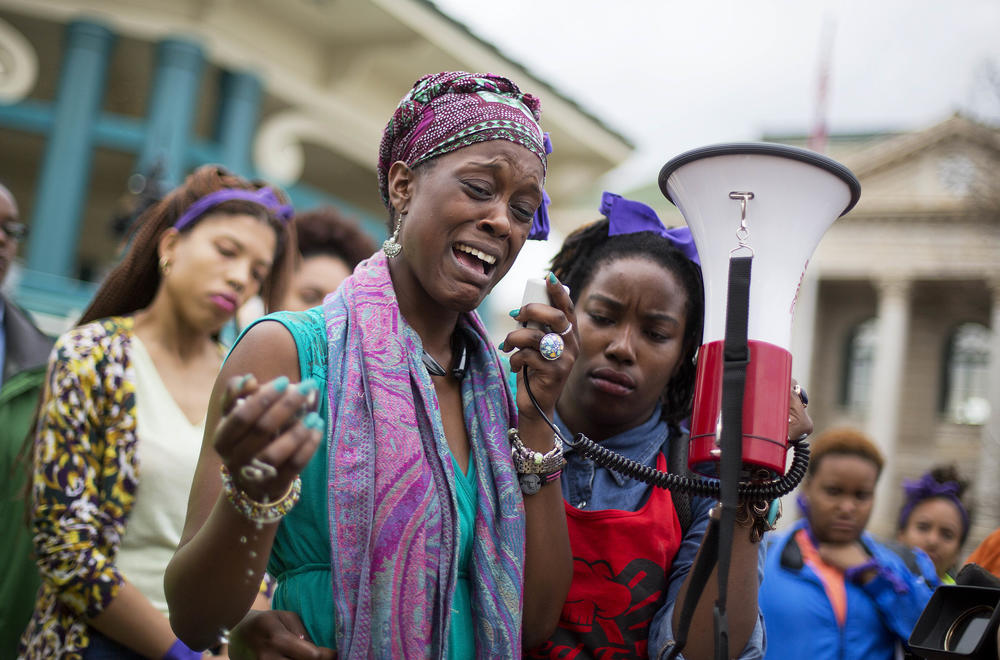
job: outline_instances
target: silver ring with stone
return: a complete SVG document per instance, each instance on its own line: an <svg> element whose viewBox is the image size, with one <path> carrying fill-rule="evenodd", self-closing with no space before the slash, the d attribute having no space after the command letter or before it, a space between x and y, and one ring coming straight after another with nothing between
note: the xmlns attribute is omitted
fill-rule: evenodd
<svg viewBox="0 0 1000 660"><path fill-rule="evenodd" d="M571 332L573 328L573 326L572 322L569 322L569 324L567 328L563 331L558 333L560 336L564 336Z"/></svg>
<svg viewBox="0 0 1000 660"><path fill-rule="evenodd" d="M564 351L564 343L562 338L559 334L552 332L544 335L541 340L539 346L539 351L543 358L552 361L559 359Z"/></svg>

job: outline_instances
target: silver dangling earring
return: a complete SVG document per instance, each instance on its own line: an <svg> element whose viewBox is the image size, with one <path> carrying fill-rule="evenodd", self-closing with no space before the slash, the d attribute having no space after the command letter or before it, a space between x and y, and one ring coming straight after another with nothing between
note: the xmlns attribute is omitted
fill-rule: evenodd
<svg viewBox="0 0 1000 660"><path fill-rule="evenodd" d="M392 236L387 239L383 242L382 249L388 258L394 258L399 255L402 250L402 247L398 240L399 235L402 222L406 214L404 212L399 215L396 221L395 228Z"/></svg>

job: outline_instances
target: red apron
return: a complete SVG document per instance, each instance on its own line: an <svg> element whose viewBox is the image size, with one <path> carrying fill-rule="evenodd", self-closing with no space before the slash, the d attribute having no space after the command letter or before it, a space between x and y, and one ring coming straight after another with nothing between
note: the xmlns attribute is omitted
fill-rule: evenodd
<svg viewBox="0 0 1000 660"><path fill-rule="evenodd" d="M648 500L638 511L632 512L610 509L594 511L579 510L565 502L572 551L574 558L574 572L570 591L560 617L559 627L549 641L524 654L530 658L575 659L594 658L605 659L648 658L647 645L649 627L653 617L664 605L671 565L681 542L680 526L669 490L653 488ZM657 469L666 470L666 460L662 453L657 457Z"/></svg>

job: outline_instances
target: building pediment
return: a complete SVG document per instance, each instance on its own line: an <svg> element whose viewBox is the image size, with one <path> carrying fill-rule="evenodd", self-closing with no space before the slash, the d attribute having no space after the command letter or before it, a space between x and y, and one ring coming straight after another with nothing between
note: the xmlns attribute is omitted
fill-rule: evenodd
<svg viewBox="0 0 1000 660"><path fill-rule="evenodd" d="M843 160L862 183L862 198L852 215L958 210L967 207L989 186L996 186L990 180L1000 161L1000 131L961 116L957 115L923 130L899 135L862 150Z"/></svg>

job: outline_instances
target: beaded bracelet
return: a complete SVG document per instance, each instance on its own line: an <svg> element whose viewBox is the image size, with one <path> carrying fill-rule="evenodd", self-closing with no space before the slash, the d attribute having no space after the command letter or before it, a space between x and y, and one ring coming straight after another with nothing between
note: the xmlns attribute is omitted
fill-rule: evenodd
<svg viewBox="0 0 1000 660"><path fill-rule="evenodd" d="M510 442L512 458L516 471L521 474L538 474L543 475L552 473L561 469L566 463L563 453L563 444L558 436L554 436L554 447L548 452L544 454L527 448L523 443L516 428L509 428L508 433L508 438Z"/></svg>
<svg viewBox="0 0 1000 660"><path fill-rule="evenodd" d="M259 502L251 498L244 492L236 486L228 469L225 465L220 465L220 472L224 491L228 500L236 510L249 520L256 523L267 524L280 521L299 501L301 493L301 478L297 476L283 496L274 502Z"/></svg>

